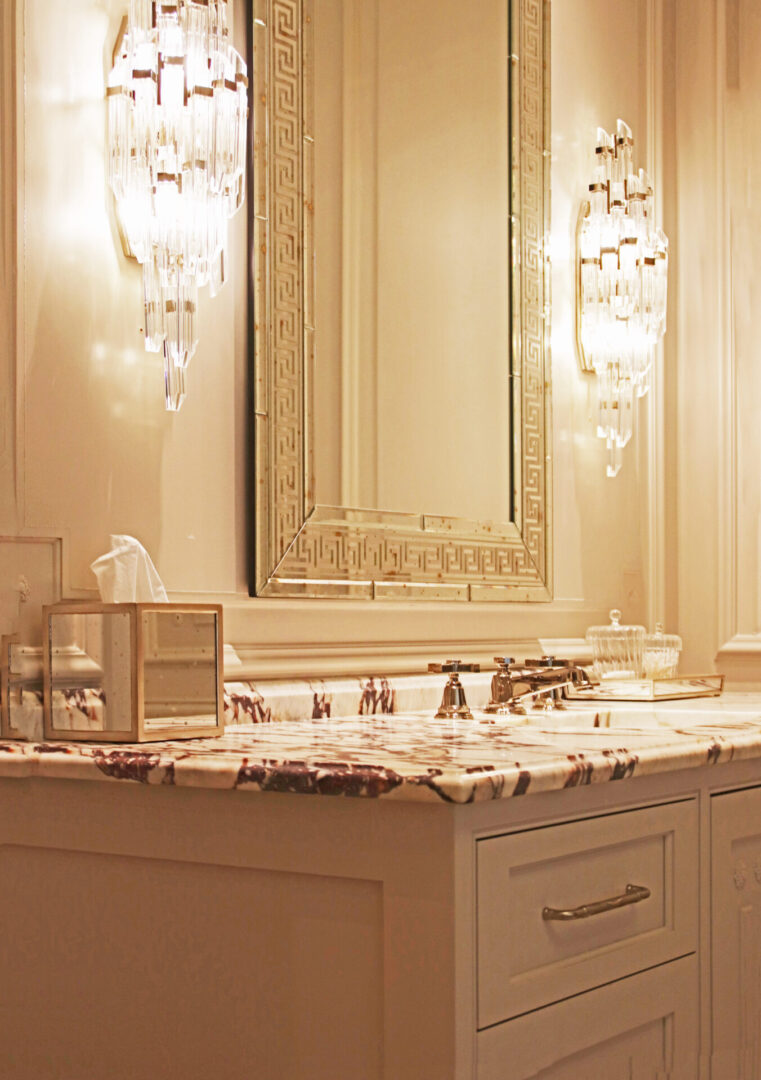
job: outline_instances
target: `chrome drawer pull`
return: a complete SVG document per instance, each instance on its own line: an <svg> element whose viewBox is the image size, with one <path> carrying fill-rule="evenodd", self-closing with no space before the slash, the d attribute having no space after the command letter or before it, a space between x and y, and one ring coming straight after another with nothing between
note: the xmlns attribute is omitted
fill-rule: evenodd
<svg viewBox="0 0 761 1080"><path fill-rule="evenodd" d="M644 901L652 895L649 888L632 884L628 884L623 894L592 903L566 910L547 907L543 908L542 917L545 921L569 921L583 919L608 911L613 910Z"/></svg>

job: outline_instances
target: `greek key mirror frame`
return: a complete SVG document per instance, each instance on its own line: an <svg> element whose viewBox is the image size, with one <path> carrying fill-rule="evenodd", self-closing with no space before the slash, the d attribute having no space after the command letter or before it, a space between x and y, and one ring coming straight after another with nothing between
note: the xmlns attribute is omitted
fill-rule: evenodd
<svg viewBox="0 0 761 1080"><path fill-rule="evenodd" d="M551 599L551 502L549 349L549 0L510 0L511 322L512 451L512 521L500 525L422 514L402 514L315 505L310 426L310 405L315 367L313 210L313 72L312 23L316 0L253 0L253 71L252 90L253 166L250 269L254 351L255 561L253 591L262 596L401 598L514 602Z"/></svg>

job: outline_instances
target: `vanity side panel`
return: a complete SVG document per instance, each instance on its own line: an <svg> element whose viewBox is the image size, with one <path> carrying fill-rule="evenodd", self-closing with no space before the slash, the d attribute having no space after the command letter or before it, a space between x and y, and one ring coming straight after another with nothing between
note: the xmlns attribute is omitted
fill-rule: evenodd
<svg viewBox="0 0 761 1080"><path fill-rule="evenodd" d="M712 800L712 904L711 908L712 962L712 1080L753 1080L761 1074L761 787L717 795Z"/></svg>
<svg viewBox="0 0 761 1080"><path fill-rule="evenodd" d="M55 1062L57 1044L70 1028L78 1053L104 1052L105 1036L85 1041L88 1029L110 1026L112 1047L126 1043L124 1072L109 1072L109 1080L143 1075L138 1063L152 1060L174 1045L177 1074L189 1080L256 1074L266 1080L306 1074L337 1080L418 1080L426 1076L455 1080L455 972L452 807L383 803L378 800L189 790L140 784L0 779L0 885L6 897L0 929L11 946L0 962L2 984L18 987L9 1045L22 1064L7 1080L54 1080L37 1057L25 1073L27 1044L34 1037ZM132 1040L138 1015L145 1017L139 1061ZM102 1076L94 1057L73 1075ZM217 1049L215 1063L199 1051L204 1044ZM47 986L58 986L53 1012Z"/></svg>
<svg viewBox="0 0 761 1080"><path fill-rule="evenodd" d="M314 1080L361 1076L370 1080L382 1078L383 970L383 895L381 882L289 873L39 847L2 846L0 868L5 912L13 912L13 930L6 926L0 964L0 980L11 991L3 996L3 1080L57 1080L63 1076L129 1080L141 1076L231 1080L251 1073L270 1078L302 1076L305 1061Z"/></svg>

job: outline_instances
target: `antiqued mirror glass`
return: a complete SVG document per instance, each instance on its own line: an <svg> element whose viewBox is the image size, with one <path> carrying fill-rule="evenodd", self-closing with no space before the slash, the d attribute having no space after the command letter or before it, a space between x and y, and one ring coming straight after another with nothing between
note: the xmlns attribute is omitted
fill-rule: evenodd
<svg viewBox="0 0 761 1080"><path fill-rule="evenodd" d="M477 10L444 0L254 0L253 306L255 352L256 590L259 594L501 600L550 599L547 343L547 235L548 4L526 0L483 0Z"/></svg>
<svg viewBox="0 0 761 1080"><path fill-rule="evenodd" d="M216 653L217 631L215 614L205 612L183 612L150 610L142 612L143 672L143 705L146 731L153 726L173 727L215 722L217 707L217 660Z"/></svg>
<svg viewBox="0 0 761 1080"><path fill-rule="evenodd" d="M102 610L73 611L62 605L48 614L48 728L49 738L70 737L96 740L100 736L111 741L149 740L153 738L180 738L191 732L211 734L217 725L219 632L216 613L193 608L179 609L174 604L166 608L102 604ZM11 725L19 726L23 717L11 714Z"/></svg>
<svg viewBox="0 0 761 1080"><path fill-rule="evenodd" d="M50 620L50 725L54 732L90 732L108 734L128 734L131 730L134 705L132 667L134 663L130 613L107 612L63 615Z"/></svg>

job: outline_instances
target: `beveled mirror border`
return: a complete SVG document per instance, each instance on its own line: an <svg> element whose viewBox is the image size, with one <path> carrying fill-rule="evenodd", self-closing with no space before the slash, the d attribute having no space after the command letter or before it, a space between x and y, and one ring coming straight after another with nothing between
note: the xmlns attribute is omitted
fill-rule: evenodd
<svg viewBox="0 0 761 1080"><path fill-rule="evenodd" d="M550 600L552 596L549 341L550 282L547 239L549 234L549 0L511 0L511 197L513 452L513 521L501 525L429 516L316 506L308 424L314 363L313 130L313 0L253 0L253 53L252 106L253 154L251 275L254 349L255 593L259 596L456 599L480 601Z"/></svg>

